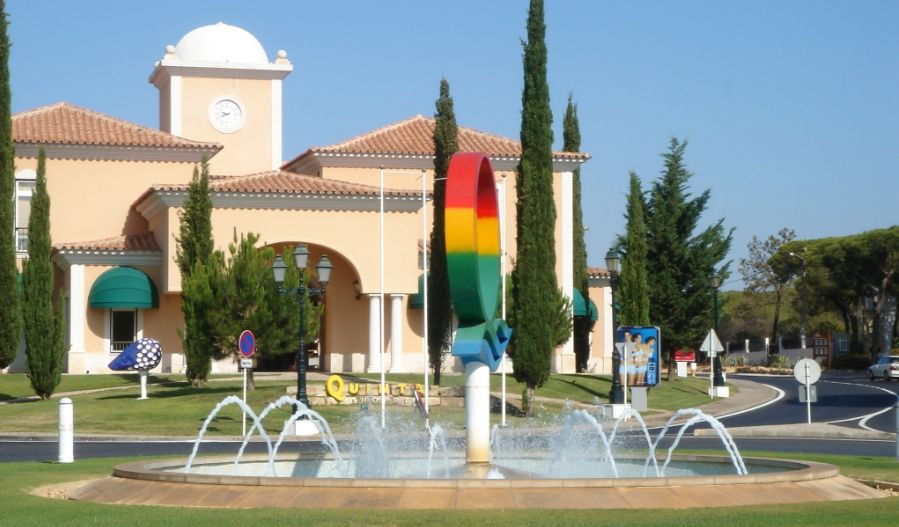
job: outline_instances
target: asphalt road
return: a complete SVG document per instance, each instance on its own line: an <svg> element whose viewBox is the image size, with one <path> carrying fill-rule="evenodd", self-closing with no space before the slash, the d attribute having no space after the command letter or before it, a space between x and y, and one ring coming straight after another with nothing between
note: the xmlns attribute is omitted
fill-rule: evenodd
<svg viewBox="0 0 899 527"><path fill-rule="evenodd" d="M811 404L811 418L813 423L826 423L846 427L891 432L896 432L895 404L899 395L899 382L870 381L860 374L825 374L816 384L818 400ZM793 376L737 376L740 378L766 384L782 391L785 395L779 401L752 412L748 412L730 417L718 417L727 427L740 427L807 423L807 404L798 402L800 385Z"/></svg>

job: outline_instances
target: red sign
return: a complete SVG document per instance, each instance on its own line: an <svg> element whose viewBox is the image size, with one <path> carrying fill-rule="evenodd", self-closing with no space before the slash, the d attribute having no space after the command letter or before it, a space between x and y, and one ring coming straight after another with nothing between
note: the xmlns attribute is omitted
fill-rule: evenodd
<svg viewBox="0 0 899 527"><path fill-rule="evenodd" d="M696 354L695 350L675 350L674 354L676 362L696 362Z"/></svg>

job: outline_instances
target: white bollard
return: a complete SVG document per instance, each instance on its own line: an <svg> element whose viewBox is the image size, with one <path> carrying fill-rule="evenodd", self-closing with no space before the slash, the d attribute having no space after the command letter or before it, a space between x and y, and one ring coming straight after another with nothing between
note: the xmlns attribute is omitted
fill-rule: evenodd
<svg viewBox="0 0 899 527"><path fill-rule="evenodd" d="M73 411L73 403L71 399L67 398L62 398L59 402L59 446L58 463L74 463L73 446L74 440Z"/></svg>

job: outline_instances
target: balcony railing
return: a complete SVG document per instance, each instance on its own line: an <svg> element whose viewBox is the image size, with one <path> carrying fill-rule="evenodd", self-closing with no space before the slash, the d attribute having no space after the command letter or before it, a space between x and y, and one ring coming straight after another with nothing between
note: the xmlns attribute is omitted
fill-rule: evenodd
<svg viewBox="0 0 899 527"><path fill-rule="evenodd" d="M111 341L111 352L118 353L122 351L128 347L133 341L129 340L130 341Z"/></svg>

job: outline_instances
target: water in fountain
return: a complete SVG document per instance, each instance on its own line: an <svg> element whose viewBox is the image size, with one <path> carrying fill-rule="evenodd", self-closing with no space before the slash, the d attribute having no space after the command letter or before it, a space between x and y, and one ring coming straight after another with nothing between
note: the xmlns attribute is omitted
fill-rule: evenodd
<svg viewBox="0 0 899 527"><path fill-rule="evenodd" d="M190 472L199 447L211 422L226 405L235 404L250 416L253 424L243 441L234 463L236 473L261 475L261 470L237 468L247 444L257 432L266 443L269 453L264 475L278 475L275 471L299 477L376 478L434 478L478 477L490 479L513 478L574 478L641 477L648 477L650 463L655 467L655 477L664 477L682 437L691 426L706 421L718 434L737 474L746 474L747 470L732 438L720 422L697 409L679 410L666 422L654 442L640 413L630 408L612 424L598 419L585 410L574 410L563 416L551 427L521 429L494 427L490 437L490 466L473 474L461 475L467 471L460 452L450 452L444 427L436 424L424 431L414 423L405 423L399 418L388 419L388 429L379 427L379 417L363 410L357 418L349 447L350 459L344 459L325 419L295 399L285 396L268 405L258 416L236 396L229 396L217 405L205 420L184 470ZM275 461L279 449L292 424L299 418L308 418L317 423L322 433L322 441L331 455L318 459L301 459L295 462ZM274 409L296 404L298 409L285 423L274 446L263 425L265 419ZM654 453L676 420L686 418L668 451L664 464L660 467ZM647 453L646 460L634 461L632 454L621 456L635 448L628 439L645 441ZM622 423L631 417L640 426L629 433L623 433Z"/></svg>
<svg viewBox="0 0 899 527"><path fill-rule="evenodd" d="M426 479L431 479L431 469L433 465L434 451L438 449L442 452L445 470L444 471L444 478L450 479L450 462L446 442L446 435L441 425L435 425L430 428L430 436L427 466Z"/></svg>
<svg viewBox="0 0 899 527"><path fill-rule="evenodd" d="M290 396L283 396L276 401L268 405L260 415L259 421L262 422L269 412L286 405L290 405L296 408L296 412L285 422L277 441L269 457L269 465L273 467L275 458L288 432L298 419L309 419L315 422L321 434L322 442L331 452L335 459L337 469L343 477L347 477L347 469L340 455L339 449L327 421L321 415L307 407L300 401ZM253 434L251 429L244 441L235 463L237 465L245 446Z"/></svg>
<svg viewBox="0 0 899 527"><path fill-rule="evenodd" d="M673 423L679 418L688 415L693 416L681 426L674 441L668 451L668 455L659 475L663 475L671 460L672 456L685 432L698 422L706 422L710 424L721 440L738 474L744 475L748 473L738 449L732 437L723 425L714 417L706 414L698 409L680 409L672 416L660 432L654 445L653 453ZM647 458L644 471L649 462L649 458Z"/></svg>
<svg viewBox="0 0 899 527"><path fill-rule="evenodd" d="M330 450L336 461L336 465L339 472L346 478L346 469L340 455L339 449L327 422L321 415L305 406L301 401L289 396L283 396L270 404L257 416L249 406L236 396L228 396L215 407L204 422L196 440L191 454L185 467L185 472L189 473L203 438L210 423L223 408L230 404L236 404L251 418L253 424L244 438L233 465L238 466L245 450L254 433L258 431L261 437L265 440L268 450L268 461L266 471L267 475L276 475L274 462L280 447L291 426L299 419L310 419L316 422L321 431L322 443ZM295 406L297 410L285 423L274 446L272 446L270 437L262 423L270 412L287 405Z"/></svg>
<svg viewBox="0 0 899 527"><path fill-rule="evenodd" d="M262 427L258 417L248 405L239 397L231 395L227 397L217 404L207 417L201 428L185 467L185 472L189 473L203 438L210 423L224 407L233 404L238 405L246 415L250 416L253 422L253 427L259 430L261 435L266 443L270 458L273 453L271 439Z"/></svg>
<svg viewBox="0 0 899 527"><path fill-rule="evenodd" d="M619 477L618 469L611 448L610 443L602 427L595 418L585 410L576 410L568 416L555 443L554 455L551 459L547 468L547 473L555 477L565 477L574 471L579 472L585 461L599 461L601 470L605 468L606 462L611 473L611 477ZM580 423L588 425L588 433L578 441L576 447L571 448L571 444L577 434L575 426ZM592 448L582 448L586 445L596 445L595 441L591 440L592 437L599 437L603 455L598 460ZM578 453L586 454L586 458L575 455ZM593 477L604 477L598 474Z"/></svg>

